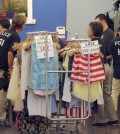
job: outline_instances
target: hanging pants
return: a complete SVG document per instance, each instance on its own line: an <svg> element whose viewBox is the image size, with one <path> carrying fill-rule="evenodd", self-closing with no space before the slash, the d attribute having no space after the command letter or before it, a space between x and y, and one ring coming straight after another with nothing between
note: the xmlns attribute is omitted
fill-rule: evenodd
<svg viewBox="0 0 120 134"><path fill-rule="evenodd" d="M104 105L99 106L98 111L98 113L96 115L96 122L99 123L104 123L105 121L105 110L107 114L107 115L109 119L109 121L113 121L118 120L118 119L115 109L112 97L111 96L111 89L110 87L111 83L110 85L111 79L111 70L108 64L105 64L105 73L106 79L103 83L103 91Z"/></svg>
<svg viewBox="0 0 120 134"><path fill-rule="evenodd" d="M7 102L6 95L7 93L2 89L0 89L0 121L5 121L6 119L6 114ZM2 70L0 70L0 78L4 77L3 76L4 71Z"/></svg>

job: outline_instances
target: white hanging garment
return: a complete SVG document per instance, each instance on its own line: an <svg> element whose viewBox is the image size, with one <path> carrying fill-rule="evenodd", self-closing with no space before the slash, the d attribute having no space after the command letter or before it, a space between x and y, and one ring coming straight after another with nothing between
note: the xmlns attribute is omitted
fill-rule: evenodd
<svg viewBox="0 0 120 134"><path fill-rule="evenodd" d="M20 76L20 71L19 66L17 62L17 58L15 58L14 61L13 71L10 81L7 94L7 99L11 100L15 100L17 96L19 89L18 91Z"/></svg>
<svg viewBox="0 0 120 134"><path fill-rule="evenodd" d="M28 107L29 115L32 116L41 116L46 117L46 97L41 97L37 96L34 94L32 89L28 89L28 105L27 103ZM51 117L51 110L52 96L49 96L48 99L48 116Z"/></svg>
<svg viewBox="0 0 120 134"><path fill-rule="evenodd" d="M71 81L70 80L68 77L68 74L66 73L64 86L63 93L63 95L62 100L67 102L71 102L71 95L70 88L71 90L70 85Z"/></svg>
<svg viewBox="0 0 120 134"><path fill-rule="evenodd" d="M31 68L31 52L29 51L25 51L25 46L28 44L23 44L22 51L22 56L21 71L21 98L24 99L25 99L25 90L27 90L27 88L29 85L30 76Z"/></svg>

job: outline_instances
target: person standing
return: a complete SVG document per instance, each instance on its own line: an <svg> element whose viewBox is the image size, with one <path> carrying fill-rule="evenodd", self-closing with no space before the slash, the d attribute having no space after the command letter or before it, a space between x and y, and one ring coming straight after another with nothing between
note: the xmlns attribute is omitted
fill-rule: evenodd
<svg viewBox="0 0 120 134"><path fill-rule="evenodd" d="M6 102L7 104L6 97L6 93L1 89L2 87L2 79L1 79L3 76L2 75L2 71L4 67L2 64L0 64L0 88L1 86L0 91L0 127L4 125L4 126L9 127L4 121L5 121L6 113L5 109L6 111ZM10 25L10 21L7 19L1 19L0 22L0 33L1 33L9 29ZM0 52L0 57L2 57L1 53ZM1 41L0 43L0 49L1 47Z"/></svg>
<svg viewBox="0 0 120 134"><path fill-rule="evenodd" d="M115 38L114 33L108 26L107 19L107 17L103 14L98 14L100 15L96 16L96 18L95 18L97 22L100 22L102 24L103 28L103 32L102 37L101 37L105 45L106 52L107 58L109 62L110 65L111 58L109 50L109 46L112 40Z"/></svg>
<svg viewBox="0 0 120 134"><path fill-rule="evenodd" d="M88 37L90 37L91 41L99 41L97 42L101 45L100 50L99 56L101 57L102 62L105 67L107 63L108 63L106 55L105 46L101 38L103 31L103 26L98 22L92 22L89 24L88 33ZM98 107L94 107L96 110L97 108L97 114L94 116L96 116L96 120L94 124L91 125L96 126L104 126L106 125L105 121L104 106L105 105L99 105ZM94 105L96 103L95 101ZM97 119L101 118L100 119L100 120ZM102 111L104 112L101 112Z"/></svg>
<svg viewBox="0 0 120 134"><path fill-rule="evenodd" d="M113 71L114 69L113 74L113 81L112 92L112 96L115 108L116 112L118 109L118 101L120 93L120 36L118 36L118 37L114 39L111 43L109 47L110 53L113 58Z"/></svg>
<svg viewBox="0 0 120 134"><path fill-rule="evenodd" d="M10 127L6 122L6 115L7 101L6 97L8 85L9 85L9 80L7 76L7 75L10 70L10 75L12 74L13 68L13 64L14 58L16 54L16 52L14 52L12 48L15 43L19 43L20 42L20 38L18 34L18 33L22 31L26 22L26 17L25 17L21 15L18 15L14 17L12 21L12 25L10 30L6 30L10 27L6 28L0 32L0 126L1 128ZM5 23L3 24L5 25ZM1 25L0 27L1 29Z"/></svg>
<svg viewBox="0 0 120 134"><path fill-rule="evenodd" d="M95 18L97 22L101 23L103 27L103 32L102 39L105 46L106 56L107 56L108 64L105 64L104 66L106 79L103 83L103 90L104 104L104 108L101 108L101 109L97 115L96 119L96 123L92 125L95 126L99 126L110 125L114 125L119 124L118 118L115 109L112 97L111 96L111 69L109 65L110 65L110 60L108 60L112 58L110 53L109 48L110 43L114 38L114 34L110 28L108 27L107 20L106 16L104 14L100 14ZM105 110L109 119L109 122L105 123L105 120L102 120L104 119L100 117L104 114L105 114Z"/></svg>

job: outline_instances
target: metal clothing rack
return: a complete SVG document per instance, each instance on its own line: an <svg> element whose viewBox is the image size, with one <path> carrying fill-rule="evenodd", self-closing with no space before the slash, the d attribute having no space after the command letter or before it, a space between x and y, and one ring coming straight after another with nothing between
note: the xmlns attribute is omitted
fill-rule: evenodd
<svg viewBox="0 0 120 134"><path fill-rule="evenodd" d="M48 110L46 110L46 117L52 121L58 121L58 126L59 124L58 128L57 133L60 134L60 121L76 121L76 132L78 132L78 130L77 125L79 120L85 120L89 118L91 114L91 110L90 99L90 55L88 55L88 71L86 71L87 74L88 72L88 115L87 117L75 118L68 118L62 119L64 118L59 118L59 117L55 119L56 118L52 118L48 116ZM46 102L48 102L48 75L50 73L65 73L72 72L70 73L75 72L83 73L85 72L76 71L67 71L69 70L65 71L51 71L53 70L49 71L48 70L48 47L47 47L48 45L47 38L49 34L51 34L50 32L46 31L46 45L45 49L46 53L46 66L45 70L46 74ZM46 105L46 109L48 109L48 103ZM78 39L75 41L81 41L81 38L80 40Z"/></svg>
<svg viewBox="0 0 120 134"><path fill-rule="evenodd" d="M28 31L27 36L31 36L34 37L36 35L45 35L45 45L46 61L46 65L45 69L46 75L46 86L45 84L46 90L46 116L49 120L53 121L57 121L57 134L60 134L60 121L74 121L76 126L75 131L77 134L78 130L78 126L77 128L78 122L78 121L83 120L84 120L88 119L91 115L91 111L90 98L90 55L88 55L88 69L87 71L67 71L69 70L65 71L54 71L52 70L48 71L48 35L56 35L57 37L57 32L40 31L39 31L37 32L29 32ZM74 72L84 73L88 73L88 115L86 117L82 116L81 118L58 118L60 117L56 118L52 118L48 116L48 74L51 73L68 73L71 72L71 73ZM77 41L85 41L87 40L76 39L78 40L74 40ZM84 110L85 103L82 100L83 103L82 104Z"/></svg>

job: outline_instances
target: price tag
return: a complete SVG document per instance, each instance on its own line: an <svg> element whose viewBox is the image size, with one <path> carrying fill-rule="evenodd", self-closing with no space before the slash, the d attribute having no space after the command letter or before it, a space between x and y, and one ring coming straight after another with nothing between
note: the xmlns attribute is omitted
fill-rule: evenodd
<svg viewBox="0 0 120 134"><path fill-rule="evenodd" d="M46 48L45 49L46 45L45 47L46 43L46 36L44 35L42 36L35 36L36 48L37 54L37 58L40 59L46 58L46 50L45 52ZM48 58L53 57L54 57L54 52L53 43L51 35L48 35L47 41L48 43L47 44L48 54Z"/></svg>
<svg viewBox="0 0 120 134"><path fill-rule="evenodd" d="M89 42L85 42L80 44L81 46L81 50L83 55L88 54L92 54L101 52L100 51L99 45L98 41L87 41Z"/></svg>

